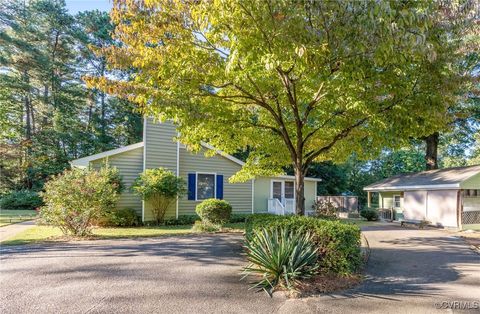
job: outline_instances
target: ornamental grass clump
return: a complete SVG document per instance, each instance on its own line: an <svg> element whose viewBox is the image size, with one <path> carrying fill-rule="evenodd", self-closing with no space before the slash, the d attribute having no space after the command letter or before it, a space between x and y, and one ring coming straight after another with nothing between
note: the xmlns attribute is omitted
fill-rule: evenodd
<svg viewBox="0 0 480 314"><path fill-rule="evenodd" d="M90 235L92 226L95 221L114 209L122 188L121 179L116 169L112 168L104 168L99 171L78 169L74 168L54 177L45 184L45 192L42 194L45 204L40 211L40 217L43 222L60 228L64 235L85 236Z"/></svg>
<svg viewBox="0 0 480 314"><path fill-rule="evenodd" d="M253 231L253 234L246 241L245 246L247 253L247 258L250 264L244 268L244 278L253 275L257 275L258 280L255 281L252 288L261 288L271 296L275 289L280 288L284 288L292 292L296 290L300 280L308 278L315 274L318 267L317 259L317 249L312 240L312 235L308 232L304 232L301 230L294 230L282 227L276 228L264 228Z"/></svg>

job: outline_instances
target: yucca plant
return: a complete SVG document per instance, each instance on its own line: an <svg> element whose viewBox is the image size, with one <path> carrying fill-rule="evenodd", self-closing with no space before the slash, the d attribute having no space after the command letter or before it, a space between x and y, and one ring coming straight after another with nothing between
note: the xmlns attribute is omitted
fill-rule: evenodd
<svg viewBox="0 0 480 314"><path fill-rule="evenodd" d="M274 290L278 287L283 287L294 291L300 279L309 277L313 275L318 267L317 262L317 250L312 241L312 236L308 233L302 230L292 230L282 227L276 228L263 228L253 232L252 236L247 239L245 246L249 263L244 269L244 275L242 279L250 275L259 275L261 278L253 284L252 288L259 288L264 290L271 296Z"/></svg>

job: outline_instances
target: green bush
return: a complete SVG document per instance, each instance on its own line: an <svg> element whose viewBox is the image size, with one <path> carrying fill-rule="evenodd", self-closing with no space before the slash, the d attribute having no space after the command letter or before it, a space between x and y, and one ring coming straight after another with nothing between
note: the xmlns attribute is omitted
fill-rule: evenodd
<svg viewBox="0 0 480 314"><path fill-rule="evenodd" d="M105 214L104 216L97 220L96 225L104 227L130 227L139 225L139 218L136 213L134 209L128 208L124 208L120 209L116 209L112 211Z"/></svg>
<svg viewBox="0 0 480 314"><path fill-rule="evenodd" d="M199 216L197 215L179 215L177 219L173 218L169 219L167 219L164 221L165 225L191 225L195 223L199 218Z"/></svg>
<svg viewBox="0 0 480 314"><path fill-rule="evenodd" d="M28 190L22 190L18 191L13 191L8 194L2 196L0 200L0 208L4 209L15 210L35 210L43 205L43 201L40 195L36 192Z"/></svg>
<svg viewBox="0 0 480 314"><path fill-rule="evenodd" d="M137 194L141 196L143 200L151 205L154 219L157 224L163 222L165 214L168 208L177 198L182 196L186 191L186 183L184 179L175 175L173 172L164 168L158 168L154 169L147 169L136 179L132 186L132 190Z"/></svg>
<svg viewBox="0 0 480 314"><path fill-rule="evenodd" d="M300 229L292 229L285 227L268 227L254 230L245 245L247 253L247 258L250 263L244 270L245 277L251 274L260 275L261 279L254 284L251 288L263 288L270 296L276 287L281 287L291 290L295 290L299 279L307 278L313 275L318 267L317 247L316 248L311 234Z"/></svg>
<svg viewBox="0 0 480 314"><path fill-rule="evenodd" d="M365 209L360 211L360 216L368 220L369 221L374 221L378 220L378 213L376 210L370 209Z"/></svg>
<svg viewBox="0 0 480 314"><path fill-rule="evenodd" d="M49 224L59 227L64 234L71 234L77 236L84 236L89 234L94 222L105 214L114 210L119 196L120 185L112 181L112 176L119 177L115 175L116 169L102 169L99 171L89 170L85 170L74 168L54 177L45 184L45 191L42 195L46 205L42 207L40 211L40 216L43 222Z"/></svg>
<svg viewBox="0 0 480 314"><path fill-rule="evenodd" d="M230 204L225 200L213 199L206 199L196 206L196 212L202 220L202 221L216 225L221 225L229 221L232 212L232 208Z"/></svg>
<svg viewBox="0 0 480 314"><path fill-rule="evenodd" d="M336 274L345 275L351 274L357 271L362 262L360 246L360 230L358 226L351 224L346 224L336 220L326 220L313 217L297 216L279 216L268 214L254 214L247 218L246 227L246 236L248 240L256 230L263 228L278 227L284 227L290 230L301 230L312 234L314 243L318 251L320 269L324 272L332 272Z"/></svg>
<svg viewBox="0 0 480 314"><path fill-rule="evenodd" d="M222 226L214 224L207 221L195 221L194 226L193 224L192 230L195 232L216 232L220 230Z"/></svg>
<svg viewBox="0 0 480 314"><path fill-rule="evenodd" d="M242 223L246 221L248 217L249 217L253 214L232 214L229 221L231 223Z"/></svg>
<svg viewBox="0 0 480 314"><path fill-rule="evenodd" d="M314 214L317 218L330 219L337 219L337 215L336 214L338 210L338 209L332 202L325 200L315 200L314 204L312 206L313 211L314 209Z"/></svg>

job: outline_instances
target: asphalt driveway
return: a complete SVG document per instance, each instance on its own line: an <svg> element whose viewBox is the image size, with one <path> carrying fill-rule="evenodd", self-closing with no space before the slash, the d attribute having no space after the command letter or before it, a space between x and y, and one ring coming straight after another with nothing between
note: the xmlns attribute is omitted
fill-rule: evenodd
<svg viewBox="0 0 480 314"><path fill-rule="evenodd" d="M480 256L468 248L462 240L450 236L444 232L407 229L385 224L366 229L365 233L373 250L366 271L367 280L356 288L343 293L288 301L280 295L270 298L264 294L248 290L248 284L239 280L240 267L245 264L241 251L241 235L237 234L92 241L1 248L0 281L0 313L293 313L360 313L367 312L390 313L442 313L434 305L448 307L447 301L465 301L474 306L480 298ZM468 312L479 312L475 308Z"/></svg>

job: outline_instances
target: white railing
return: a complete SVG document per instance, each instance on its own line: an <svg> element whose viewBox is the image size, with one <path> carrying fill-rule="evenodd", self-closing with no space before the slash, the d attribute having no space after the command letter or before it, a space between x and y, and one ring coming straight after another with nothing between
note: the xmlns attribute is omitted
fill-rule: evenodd
<svg viewBox="0 0 480 314"><path fill-rule="evenodd" d="M268 199L268 213L274 214L277 215L284 215L285 213L283 204L276 198L272 198L274 199Z"/></svg>
<svg viewBox="0 0 480 314"><path fill-rule="evenodd" d="M293 199L288 199L282 198L282 201L276 198L272 198L274 199L268 199L268 212L276 215L280 215L291 214L295 213L295 200Z"/></svg>
<svg viewBox="0 0 480 314"><path fill-rule="evenodd" d="M284 203L285 211L286 214L294 214L295 212L295 199L284 199Z"/></svg>

